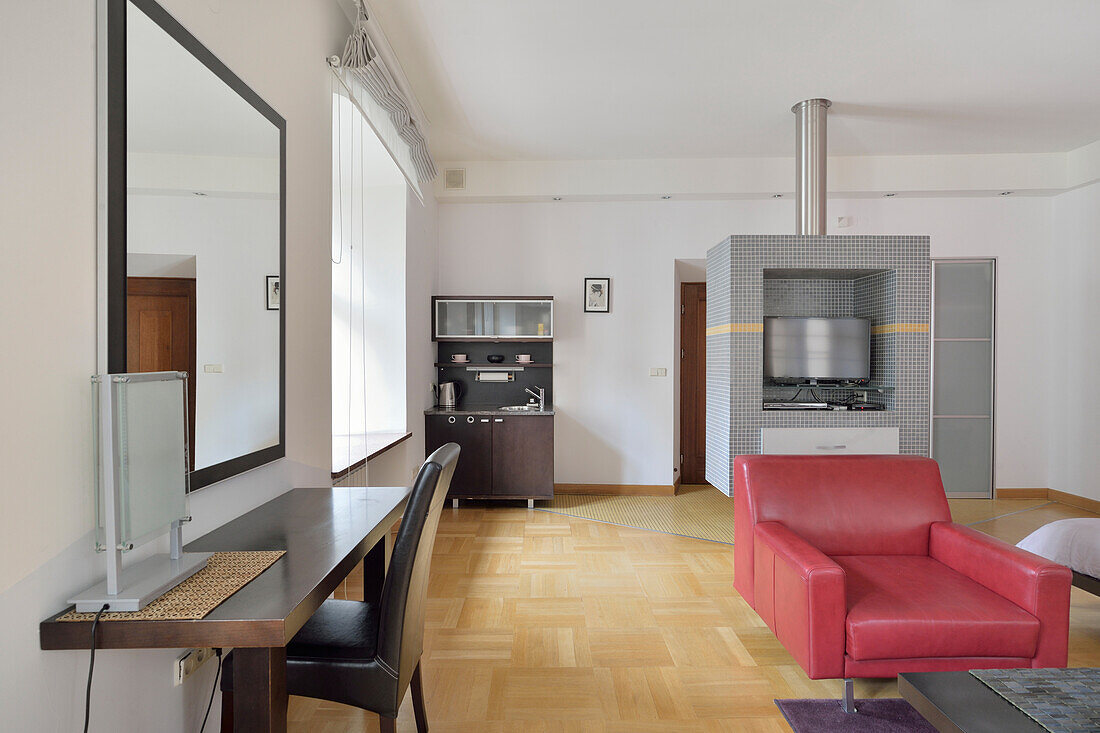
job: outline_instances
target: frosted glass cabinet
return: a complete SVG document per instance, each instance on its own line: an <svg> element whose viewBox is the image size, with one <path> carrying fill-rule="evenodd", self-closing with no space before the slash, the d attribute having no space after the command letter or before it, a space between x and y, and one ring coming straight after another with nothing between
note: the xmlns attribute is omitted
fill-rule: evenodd
<svg viewBox="0 0 1100 733"><path fill-rule="evenodd" d="M433 298L433 341L496 341L513 340L520 341L553 340L553 299L520 297L506 298L472 298L437 296Z"/></svg>
<svg viewBox="0 0 1100 733"><path fill-rule="evenodd" d="M990 259L935 259L933 263L932 404L931 437L932 457L938 461L947 495L955 497L991 498L993 491L995 261Z"/></svg>

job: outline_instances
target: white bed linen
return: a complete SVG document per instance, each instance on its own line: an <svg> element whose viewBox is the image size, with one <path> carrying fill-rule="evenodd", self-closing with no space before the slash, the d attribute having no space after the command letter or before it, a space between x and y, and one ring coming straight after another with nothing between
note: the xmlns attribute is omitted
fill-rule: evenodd
<svg viewBox="0 0 1100 733"><path fill-rule="evenodd" d="M1067 566L1080 573L1100 578L1100 519L1086 518L1057 520L1040 528L1019 542L1017 546L1045 558Z"/></svg>

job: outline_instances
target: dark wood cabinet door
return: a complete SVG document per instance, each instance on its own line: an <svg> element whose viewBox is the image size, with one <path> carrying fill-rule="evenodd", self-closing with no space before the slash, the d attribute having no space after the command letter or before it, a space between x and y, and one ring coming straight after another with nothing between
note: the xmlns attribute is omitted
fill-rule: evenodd
<svg viewBox="0 0 1100 733"><path fill-rule="evenodd" d="M553 417L525 415L514 417L492 417L492 471L494 496L511 496L529 498L548 498L553 496L554 450Z"/></svg>
<svg viewBox="0 0 1100 733"><path fill-rule="evenodd" d="M458 444L461 450L448 495L455 497L488 496L492 495L492 459L491 418L484 416L450 415L426 415L426 450L428 455L437 448L449 442Z"/></svg>

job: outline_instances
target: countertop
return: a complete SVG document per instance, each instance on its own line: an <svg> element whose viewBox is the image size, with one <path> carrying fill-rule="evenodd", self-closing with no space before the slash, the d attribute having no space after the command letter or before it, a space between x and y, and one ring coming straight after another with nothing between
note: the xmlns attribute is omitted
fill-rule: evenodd
<svg viewBox="0 0 1100 733"><path fill-rule="evenodd" d="M435 407L425 410L424 415L482 415L505 416L554 416L552 405L541 411L512 411L500 410L498 405L483 406L469 405L459 409L444 409Z"/></svg>

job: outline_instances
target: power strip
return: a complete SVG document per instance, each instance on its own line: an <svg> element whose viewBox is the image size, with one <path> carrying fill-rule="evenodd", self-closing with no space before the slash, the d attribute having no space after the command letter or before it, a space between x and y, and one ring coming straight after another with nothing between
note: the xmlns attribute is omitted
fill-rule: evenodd
<svg viewBox="0 0 1100 733"><path fill-rule="evenodd" d="M213 648L199 648L189 650L175 660L174 675L174 686L179 686L191 675L201 667L208 660L215 657L215 653Z"/></svg>

